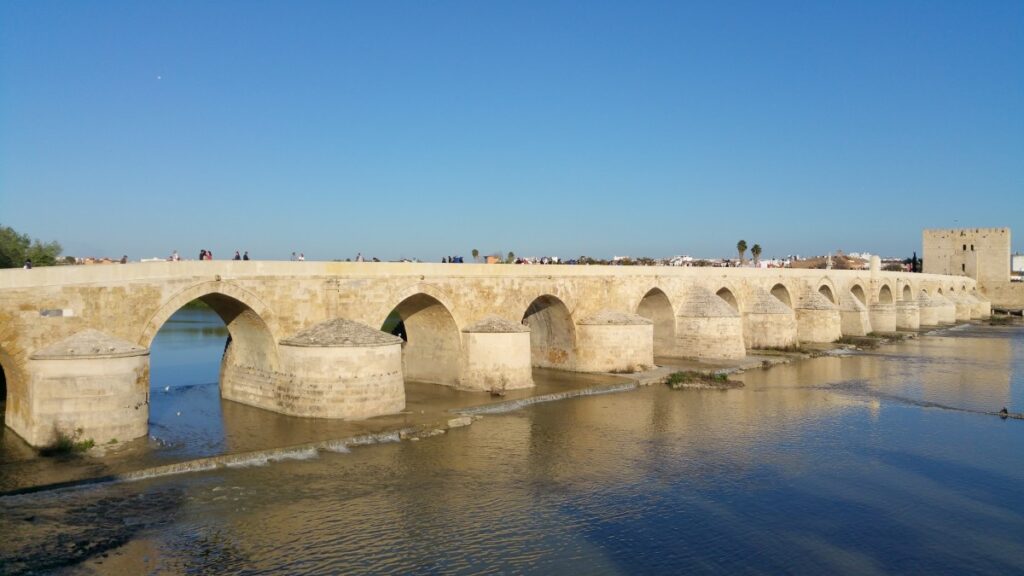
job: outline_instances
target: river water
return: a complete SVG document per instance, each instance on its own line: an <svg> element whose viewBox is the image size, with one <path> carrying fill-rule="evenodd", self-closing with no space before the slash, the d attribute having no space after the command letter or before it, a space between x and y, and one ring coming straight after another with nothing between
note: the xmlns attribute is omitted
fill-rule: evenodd
<svg viewBox="0 0 1024 576"><path fill-rule="evenodd" d="M617 574L740 573L1024 573L1024 423L982 413L1024 407L1024 327L964 326L845 357L823 357L741 374L745 388L725 391L671 390L663 386L542 404L484 419L437 437L354 448L344 452L297 453L295 460L0 498L0 574L53 570L70 574L567 573ZM231 450L224 411L236 408L217 399L216 364L225 341L214 320L190 310L153 344L153 437L145 441L146 458L181 457Z"/></svg>

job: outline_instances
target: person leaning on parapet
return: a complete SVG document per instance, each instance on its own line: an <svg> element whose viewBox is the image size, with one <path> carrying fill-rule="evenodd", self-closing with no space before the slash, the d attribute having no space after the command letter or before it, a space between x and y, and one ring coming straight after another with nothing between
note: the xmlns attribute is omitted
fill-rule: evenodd
<svg viewBox="0 0 1024 576"><path fill-rule="evenodd" d="M237 249L232 260L239 261L242 259L239 251Z"/></svg>
<svg viewBox="0 0 1024 576"><path fill-rule="evenodd" d="M291 261L297 261L297 256L296 252L293 251L291 254Z"/></svg>
<svg viewBox="0 0 1024 576"><path fill-rule="evenodd" d="M128 259L127 255L123 255L119 262L122 264L127 264L128 260Z"/></svg>
<svg viewBox="0 0 1024 576"><path fill-rule="evenodd" d="M32 261L30 258L26 258L23 268L26 269L32 269Z"/></svg>
<svg viewBox="0 0 1024 576"><path fill-rule="evenodd" d="M206 260L206 250L202 248L199 254L199 260L202 261Z"/></svg>
<svg viewBox="0 0 1024 576"><path fill-rule="evenodd" d="M243 255L242 260L246 261L250 260L250 258L248 254L248 251L245 251Z"/></svg>

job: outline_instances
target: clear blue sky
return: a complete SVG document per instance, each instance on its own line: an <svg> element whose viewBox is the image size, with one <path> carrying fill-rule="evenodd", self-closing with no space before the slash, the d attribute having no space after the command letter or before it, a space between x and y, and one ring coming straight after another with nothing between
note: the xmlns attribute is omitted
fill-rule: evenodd
<svg viewBox="0 0 1024 576"><path fill-rule="evenodd" d="M66 254L146 257L211 248L219 259L244 248L259 258L285 258L294 249L314 260L353 257L357 251L384 259L498 251L529 255L729 255L740 237L763 246L767 256L846 249L909 256L925 227L1009 226L1024 239L1024 5L1017 1L753 2L466 2L0 2L0 223L64 245Z"/></svg>

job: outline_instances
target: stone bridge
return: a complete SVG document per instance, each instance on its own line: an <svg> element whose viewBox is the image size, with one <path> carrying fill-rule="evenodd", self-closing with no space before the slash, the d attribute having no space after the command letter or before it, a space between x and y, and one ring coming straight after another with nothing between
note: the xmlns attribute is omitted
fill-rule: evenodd
<svg viewBox="0 0 1024 576"><path fill-rule="evenodd" d="M952 323L991 313L971 278L878 271L877 262L870 271L771 269L379 263L197 261L0 270L0 358L6 393L5 423L32 446L50 444L60 431L100 441L133 439L147 433L149 402L149 349L160 327L182 306L199 298L222 318L230 335L221 365L220 388L223 398L286 414L308 417L359 419L404 410L404 379L474 390L532 387L532 366L586 372L636 371L655 364L655 356L734 360L758 348L790 348L806 342L832 342L842 337Z"/></svg>

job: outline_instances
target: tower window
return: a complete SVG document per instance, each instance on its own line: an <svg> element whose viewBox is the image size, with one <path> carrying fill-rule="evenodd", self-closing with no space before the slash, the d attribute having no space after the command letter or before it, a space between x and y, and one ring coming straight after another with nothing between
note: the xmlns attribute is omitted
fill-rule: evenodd
<svg viewBox="0 0 1024 576"><path fill-rule="evenodd" d="M963 250L965 251L967 250L967 246L965 243L963 246Z"/></svg>
<svg viewBox="0 0 1024 576"><path fill-rule="evenodd" d="M965 272L965 264L962 264L961 267L962 267L962 271Z"/></svg>
<svg viewBox="0 0 1024 576"><path fill-rule="evenodd" d="M974 251L975 249L973 243L971 246L971 251Z"/></svg>

